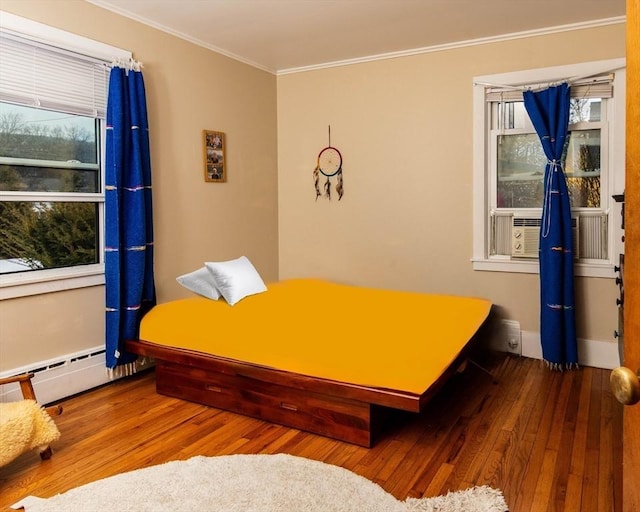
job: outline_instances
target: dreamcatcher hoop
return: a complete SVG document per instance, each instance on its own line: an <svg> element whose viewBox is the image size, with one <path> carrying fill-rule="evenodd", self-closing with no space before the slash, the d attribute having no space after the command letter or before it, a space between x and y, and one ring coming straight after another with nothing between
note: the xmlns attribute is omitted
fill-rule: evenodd
<svg viewBox="0 0 640 512"><path fill-rule="evenodd" d="M317 166L319 170L324 176L329 178L336 175L342 171L342 156L340 152L336 147L328 146L321 150L317 158Z"/></svg>
<svg viewBox="0 0 640 512"><path fill-rule="evenodd" d="M331 145L330 140L330 125L329 128L329 145L322 149L318 155L316 167L314 170L314 181L316 193L316 201L321 195L319 183L321 173L326 179L324 186L324 193L327 198L331 200L331 178L337 175L337 183L335 187L339 200L342 198L344 192L343 188L342 169L342 156L339 150Z"/></svg>

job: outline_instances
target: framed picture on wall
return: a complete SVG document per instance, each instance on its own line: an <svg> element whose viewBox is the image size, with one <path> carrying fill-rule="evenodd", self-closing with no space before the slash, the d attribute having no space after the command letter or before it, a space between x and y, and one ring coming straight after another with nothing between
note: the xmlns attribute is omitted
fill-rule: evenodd
<svg viewBox="0 0 640 512"><path fill-rule="evenodd" d="M204 158L204 173L206 182L227 182L227 169L225 161L225 133L216 131L203 130Z"/></svg>

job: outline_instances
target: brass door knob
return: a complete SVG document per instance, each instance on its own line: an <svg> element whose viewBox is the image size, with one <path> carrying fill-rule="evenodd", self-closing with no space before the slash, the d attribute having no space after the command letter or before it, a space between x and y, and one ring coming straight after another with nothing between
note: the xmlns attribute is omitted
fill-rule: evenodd
<svg viewBox="0 0 640 512"><path fill-rule="evenodd" d="M640 401L640 382L638 372L635 373L627 367L619 367L612 370L610 377L610 387L617 400L624 405L634 405Z"/></svg>

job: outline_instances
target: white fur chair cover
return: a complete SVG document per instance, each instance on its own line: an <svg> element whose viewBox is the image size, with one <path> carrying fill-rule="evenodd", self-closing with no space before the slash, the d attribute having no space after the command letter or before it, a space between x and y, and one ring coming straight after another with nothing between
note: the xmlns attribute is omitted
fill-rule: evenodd
<svg viewBox="0 0 640 512"><path fill-rule="evenodd" d="M37 448L42 451L51 443L59 439L60 433L54 422L45 409L33 400L21 400L16 402L0 403L0 466L4 466L26 451Z"/></svg>

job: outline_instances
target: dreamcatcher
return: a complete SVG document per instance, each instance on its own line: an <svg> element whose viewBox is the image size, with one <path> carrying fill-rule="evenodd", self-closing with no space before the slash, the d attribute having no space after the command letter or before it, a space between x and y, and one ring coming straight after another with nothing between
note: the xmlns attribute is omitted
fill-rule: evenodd
<svg viewBox="0 0 640 512"><path fill-rule="evenodd" d="M316 195L316 199L322 195L320 188L320 174L327 178L323 186L325 196L331 200L331 188L332 190L331 178L335 176L337 180L335 187L339 200L343 197L342 157L340 151L336 148L331 146L330 133L330 125L329 128L329 145L321 150L317 158L317 165L313 172Z"/></svg>

